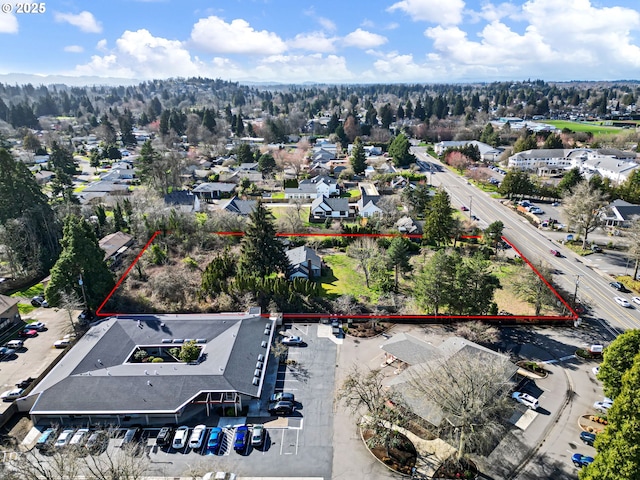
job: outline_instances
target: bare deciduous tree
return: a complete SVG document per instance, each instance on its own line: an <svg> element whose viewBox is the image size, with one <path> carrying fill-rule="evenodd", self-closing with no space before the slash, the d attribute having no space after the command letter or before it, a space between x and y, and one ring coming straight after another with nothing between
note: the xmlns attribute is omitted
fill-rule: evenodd
<svg viewBox="0 0 640 480"><path fill-rule="evenodd" d="M395 427L406 427L408 420L403 400L395 392L384 387L382 383L384 376L380 370L361 371L355 364L337 394L337 400L341 402L359 419L358 423L362 428L370 430L374 433L367 442L370 447L383 446L388 450L399 440Z"/></svg>
<svg viewBox="0 0 640 480"><path fill-rule="evenodd" d="M479 321L471 321L467 322L456 324L456 335L476 343L491 343L497 341L499 332L496 328Z"/></svg>
<svg viewBox="0 0 640 480"><path fill-rule="evenodd" d="M347 255L357 260L361 269L362 269L364 274L367 288L369 288L370 261L379 255L380 250L375 240L369 237L364 238L359 238L347 247Z"/></svg>
<svg viewBox="0 0 640 480"><path fill-rule="evenodd" d="M583 236L583 241L582 248L586 250L588 234L595 230L601 223L601 209L607 203L601 190L592 189L588 182L582 180L573 190L572 194L564 199L562 211L568 225L576 228L579 234Z"/></svg>
<svg viewBox="0 0 640 480"><path fill-rule="evenodd" d="M464 349L446 359L442 359L416 365L409 370L409 387L405 395L410 406L413 402L426 402L442 412L442 420L438 428L441 438L456 446L458 461L471 453L484 453L505 431L506 417L514 410L508 395L512 386L511 379L516 367L510 362L508 357L476 350L472 351Z"/></svg>
<svg viewBox="0 0 640 480"><path fill-rule="evenodd" d="M550 307L556 305L557 298L549 288L535 272L529 268L523 266L523 273L513 282L513 287L516 293L520 298L534 306L535 310L535 315L539 315L544 307ZM549 266L545 265L537 265L536 268L541 275L549 282L552 278L552 272Z"/></svg>
<svg viewBox="0 0 640 480"><path fill-rule="evenodd" d="M60 291L60 307L65 310L68 316L71 327L75 332L76 325L73 319L75 312L84 308L82 300L78 296L75 292Z"/></svg>

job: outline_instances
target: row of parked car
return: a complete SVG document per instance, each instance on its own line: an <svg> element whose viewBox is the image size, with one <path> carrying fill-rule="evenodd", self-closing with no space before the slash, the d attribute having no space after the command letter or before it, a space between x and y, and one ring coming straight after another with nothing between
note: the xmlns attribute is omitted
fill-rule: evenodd
<svg viewBox="0 0 640 480"><path fill-rule="evenodd" d="M176 450L181 450L187 448L194 450L202 449L204 455L217 455L223 443L225 430L220 427L209 427L202 424L195 426L192 430L187 426L181 426L177 428L170 426L166 426L161 429L156 440L156 444L162 448L172 448ZM264 445L265 440L267 433L265 427L261 424L256 424L251 427L247 425L240 425L234 428L233 443L234 450L241 453L245 453L249 443L254 447L260 447Z"/></svg>

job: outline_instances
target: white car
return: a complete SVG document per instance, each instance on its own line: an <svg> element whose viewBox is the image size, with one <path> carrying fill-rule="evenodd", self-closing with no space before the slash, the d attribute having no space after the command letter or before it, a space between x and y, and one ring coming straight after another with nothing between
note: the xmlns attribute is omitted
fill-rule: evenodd
<svg viewBox="0 0 640 480"><path fill-rule="evenodd" d="M287 336L289 337L284 337L282 340L282 344L291 346L302 345L303 343L301 337L295 336Z"/></svg>
<svg viewBox="0 0 640 480"><path fill-rule="evenodd" d="M17 389L12 389L4 392L0 395L0 399L7 402L12 401L21 396L24 390L25 389L19 388L15 388Z"/></svg>
<svg viewBox="0 0 640 480"><path fill-rule="evenodd" d="M539 403L537 399L529 394L522 392L512 392L512 398L533 410L535 410L539 407Z"/></svg>
<svg viewBox="0 0 640 480"><path fill-rule="evenodd" d="M593 404L593 408L598 411L606 414L613 404L605 401L599 401L601 402L596 402Z"/></svg>
<svg viewBox="0 0 640 480"><path fill-rule="evenodd" d="M636 296L635 296L633 297L632 298L632 302L638 304L640 304L640 297Z"/></svg>
<svg viewBox="0 0 640 480"><path fill-rule="evenodd" d="M77 430L69 442L69 446L83 447L89 436L89 429L85 428L80 428L82 429Z"/></svg>
<svg viewBox="0 0 640 480"><path fill-rule="evenodd" d="M189 426L180 426L176 431L173 440L172 447L178 450L184 448L186 443L189 430Z"/></svg>
<svg viewBox="0 0 640 480"><path fill-rule="evenodd" d="M614 300L621 306L627 308L631 308L631 304L625 299L621 297L614 297Z"/></svg>
<svg viewBox="0 0 640 480"><path fill-rule="evenodd" d="M62 448L67 446L73 435L75 431L74 429L65 429L58 437L54 445L57 448Z"/></svg>
<svg viewBox="0 0 640 480"><path fill-rule="evenodd" d="M45 323L41 322L34 322L27 325L27 327L31 329L37 330L38 332L43 331L47 328L46 327Z"/></svg>
<svg viewBox="0 0 640 480"><path fill-rule="evenodd" d="M189 447L192 449L197 449L201 447L205 437L206 433L206 425L197 425L194 429L191 435L189 442Z"/></svg>

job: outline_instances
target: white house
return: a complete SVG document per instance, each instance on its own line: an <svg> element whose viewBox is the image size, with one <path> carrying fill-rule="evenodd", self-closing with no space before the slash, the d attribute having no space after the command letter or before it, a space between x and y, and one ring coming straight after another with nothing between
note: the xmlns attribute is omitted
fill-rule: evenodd
<svg viewBox="0 0 640 480"><path fill-rule="evenodd" d="M335 178L330 177L326 175L318 175L318 176L308 179L300 181L298 188L285 188L285 198L290 199L300 198L307 199L314 199L323 196L329 197L341 194L340 193L340 189Z"/></svg>
<svg viewBox="0 0 640 480"><path fill-rule="evenodd" d="M356 204L358 211L358 215L362 217L369 218L374 216L383 214L383 210L377 206L380 196L376 187L372 184L363 182L358 184L361 196Z"/></svg>
<svg viewBox="0 0 640 480"><path fill-rule="evenodd" d="M442 141L435 144L434 149L437 155L440 155L449 148L460 148L469 145L473 145L477 146L482 160L486 162L496 162L502 154L504 150L500 148L496 148L482 142L474 140L475 141Z"/></svg>
<svg viewBox="0 0 640 480"><path fill-rule="evenodd" d="M317 219L332 218L338 219L343 218L349 218L349 208L348 199L344 198L329 198L325 196L320 196L312 202L310 212L311 216Z"/></svg>

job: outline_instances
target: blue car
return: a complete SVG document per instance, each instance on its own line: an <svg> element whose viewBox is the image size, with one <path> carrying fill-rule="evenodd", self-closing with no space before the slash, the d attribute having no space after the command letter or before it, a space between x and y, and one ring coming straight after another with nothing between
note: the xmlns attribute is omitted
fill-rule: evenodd
<svg viewBox="0 0 640 480"><path fill-rule="evenodd" d="M217 427L213 427L210 432L207 443L205 454L208 455L216 455L220 448L223 436L223 432L221 428Z"/></svg>
<svg viewBox="0 0 640 480"><path fill-rule="evenodd" d="M590 464L594 461L593 457L586 456L579 453L577 453L572 455L572 460L575 466L580 468L586 466Z"/></svg>
<svg viewBox="0 0 640 480"><path fill-rule="evenodd" d="M234 450L238 452L243 452L247 449L249 434L249 430L247 425L242 425L237 427L234 438Z"/></svg>

